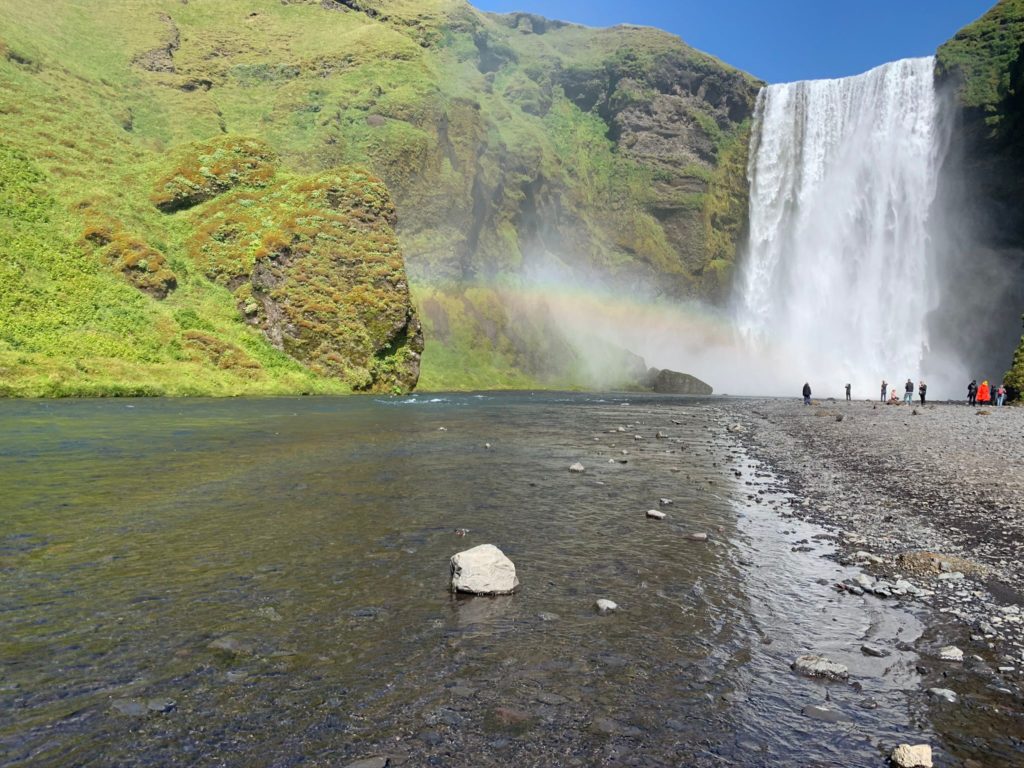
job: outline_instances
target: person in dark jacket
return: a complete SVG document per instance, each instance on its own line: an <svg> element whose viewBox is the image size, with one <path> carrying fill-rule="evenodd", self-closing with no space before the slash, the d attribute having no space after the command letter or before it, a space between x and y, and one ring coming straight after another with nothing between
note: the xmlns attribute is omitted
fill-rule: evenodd
<svg viewBox="0 0 1024 768"><path fill-rule="evenodd" d="M805 382L802 391L804 403L806 405L811 405L811 394L812 392L809 383Z"/></svg>
<svg viewBox="0 0 1024 768"><path fill-rule="evenodd" d="M969 383L967 391L968 399L968 404L971 406L975 406L977 397L978 387L976 380L973 380Z"/></svg>
<svg viewBox="0 0 1024 768"><path fill-rule="evenodd" d="M845 385L845 389L846 399L847 401L851 401L851 385L852 384L848 383Z"/></svg>
<svg viewBox="0 0 1024 768"><path fill-rule="evenodd" d="M886 398L888 383L883 379L881 383L881 402L884 403L886 402Z"/></svg>
<svg viewBox="0 0 1024 768"><path fill-rule="evenodd" d="M905 384L905 389L904 402L907 404L912 404L912 402L914 391L914 387L912 379L908 378Z"/></svg>
<svg viewBox="0 0 1024 768"><path fill-rule="evenodd" d="M927 385L924 381L919 382L918 391L921 405L924 406L926 402Z"/></svg>

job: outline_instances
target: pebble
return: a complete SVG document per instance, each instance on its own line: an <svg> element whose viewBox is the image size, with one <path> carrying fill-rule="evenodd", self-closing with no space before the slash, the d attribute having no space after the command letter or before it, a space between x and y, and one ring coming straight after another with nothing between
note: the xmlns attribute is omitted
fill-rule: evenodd
<svg viewBox="0 0 1024 768"><path fill-rule="evenodd" d="M613 601L606 599L598 599L595 603L595 607L599 613L604 614L618 610L619 606Z"/></svg>
<svg viewBox="0 0 1024 768"><path fill-rule="evenodd" d="M646 512L646 517L652 519L657 520L661 520L666 517L665 513L660 511L651 509Z"/></svg>
<svg viewBox="0 0 1024 768"><path fill-rule="evenodd" d="M149 711L145 703L139 700L133 699L117 699L112 702L112 707L122 714L130 716L137 717L146 715Z"/></svg>
<svg viewBox="0 0 1024 768"><path fill-rule="evenodd" d="M846 680L849 676L848 668L844 665L833 661L823 656L812 654L800 656L791 664L791 668L798 673L812 677L821 677L838 680Z"/></svg>
<svg viewBox="0 0 1024 768"><path fill-rule="evenodd" d="M955 662L962 662L964 658L964 654L963 651L955 646L947 646L940 649L939 653L939 657L941 660Z"/></svg>
<svg viewBox="0 0 1024 768"><path fill-rule="evenodd" d="M569 467L569 471L573 473L581 473L585 472L585 468L583 464L579 462L576 462Z"/></svg>
<svg viewBox="0 0 1024 768"><path fill-rule="evenodd" d="M668 498L660 498L659 501L659 505L664 506L672 505L673 504L673 500Z"/></svg>
<svg viewBox="0 0 1024 768"><path fill-rule="evenodd" d="M933 687L928 689L928 694L936 698L940 698L950 703L956 703L958 699L957 693L950 689Z"/></svg>
<svg viewBox="0 0 1024 768"><path fill-rule="evenodd" d="M831 723L845 722L852 719L840 711L823 706L813 705L808 705L802 709L802 714L813 719Z"/></svg>
<svg viewBox="0 0 1024 768"><path fill-rule="evenodd" d="M226 636L216 639L209 643L207 647L212 650L218 650L231 655L252 655L253 651L252 643L248 643L231 636Z"/></svg>
<svg viewBox="0 0 1024 768"><path fill-rule="evenodd" d="M537 615L539 619L544 622L551 622L559 620L561 617L557 614L549 612L541 612Z"/></svg>
<svg viewBox="0 0 1024 768"><path fill-rule="evenodd" d="M386 768L388 764L388 759L384 757L374 757L370 758L365 758L347 764L344 768Z"/></svg>
<svg viewBox="0 0 1024 768"><path fill-rule="evenodd" d="M707 541L708 537L708 534L703 532L697 532L695 533L690 533L686 535L686 538L693 541Z"/></svg>
<svg viewBox="0 0 1024 768"><path fill-rule="evenodd" d="M171 712L176 706L176 701L168 698L153 698L146 701L146 706L149 711L163 713Z"/></svg>
<svg viewBox="0 0 1024 768"><path fill-rule="evenodd" d="M866 644L861 646L861 650L865 655L880 658L888 657L891 653L887 650Z"/></svg>

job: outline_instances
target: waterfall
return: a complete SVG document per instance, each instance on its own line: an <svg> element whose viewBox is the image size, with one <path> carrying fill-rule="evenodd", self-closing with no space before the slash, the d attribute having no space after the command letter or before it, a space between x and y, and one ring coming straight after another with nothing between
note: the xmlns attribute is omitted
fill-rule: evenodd
<svg viewBox="0 0 1024 768"><path fill-rule="evenodd" d="M775 368L791 380L793 393L808 379L817 393L838 393L845 382L853 382L855 397L876 396L882 377L900 389L908 376L917 382L928 347L927 317L937 302L938 288L929 235L929 218L946 144L934 82L932 57L897 61L855 77L767 86L758 96L748 172L750 184L750 229L745 258L737 283L736 322L743 337L760 351L768 349Z"/></svg>

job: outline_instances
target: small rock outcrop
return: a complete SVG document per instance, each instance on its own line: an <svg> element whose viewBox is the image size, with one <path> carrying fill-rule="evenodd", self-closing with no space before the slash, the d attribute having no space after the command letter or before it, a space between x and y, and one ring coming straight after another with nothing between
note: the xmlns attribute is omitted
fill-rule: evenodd
<svg viewBox="0 0 1024 768"><path fill-rule="evenodd" d="M456 554L450 558L451 592L479 595L504 595L513 593L519 584L514 563L498 548L491 544L484 544Z"/></svg>

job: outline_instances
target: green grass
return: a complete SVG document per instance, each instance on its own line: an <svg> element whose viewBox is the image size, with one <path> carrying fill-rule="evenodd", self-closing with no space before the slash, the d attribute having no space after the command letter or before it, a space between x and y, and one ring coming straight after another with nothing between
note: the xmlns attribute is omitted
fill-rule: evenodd
<svg viewBox="0 0 1024 768"><path fill-rule="evenodd" d="M247 300L231 282L230 266L250 268L268 233L282 229L285 197L299 180L357 164L384 181L398 208L397 236L415 295L449 295L471 309L451 312L452 334L427 336L422 385L430 388L571 385L578 380L549 326L523 328L497 293L485 299L474 286L518 280L533 243L522 225L530 204L549 220L558 201L559 260L573 270L626 280L640 270L670 294L719 294L735 249L737 209L744 201L734 173L743 129L695 103L691 117L712 141L721 163L688 162L671 171L645 166L615 143L600 97L614 110L645 102L681 65L712 79L737 76L734 70L654 29L551 26L542 34L526 34L506 19L480 14L460 0L379 0L384 18L321 9L319 2L282 4L276 0L137 0L129 13L115 0L55 0L45 4L0 0L0 125L2 185L0 343L3 391L13 393L147 392L177 394L348 390L372 378L391 383L408 361L395 351L365 356L371 347L322 278L298 276L295 296L316 283L317 308L307 319L339 349L359 347L362 357L352 365L294 348L282 355L243 315ZM686 257L652 211L667 200L684 212L694 233ZM366 289L357 298L374 311L359 318L370 325L390 317L391 299ZM171 67L146 69L149 53L165 49L177 29ZM382 252L359 241L353 252L370 262ZM661 192L667 180L705 191ZM329 333L331 311L342 321ZM260 149L238 148L251 137Z"/></svg>

